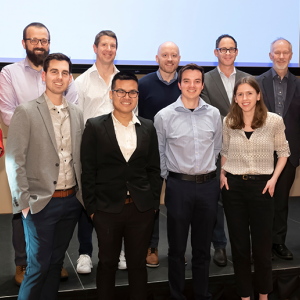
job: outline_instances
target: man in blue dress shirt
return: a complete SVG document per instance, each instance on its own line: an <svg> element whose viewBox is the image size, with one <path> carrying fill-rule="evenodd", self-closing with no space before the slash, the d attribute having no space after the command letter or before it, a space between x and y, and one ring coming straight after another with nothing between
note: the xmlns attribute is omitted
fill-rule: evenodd
<svg viewBox="0 0 300 300"><path fill-rule="evenodd" d="M184 257L190 227L191 225L192 269L195 299L211 299L208 289L208 284L210 257L210 244L216 219L219 194L219 185L216 176L216 162L222 145L222 132L221 117L218 109L204 102L199 96L204 86L204 69L196 64L188 64L181 69L178 74L178 83L181 93L177 101L163 109L155 116L154 123L158 136L161 164L161 176L167 181L166 186L165 202L167 209L167 227L169 247L168 261L169 265L168 271L171 299L182 300L187 298L183 295L185 279L185 261Z"/></svg>

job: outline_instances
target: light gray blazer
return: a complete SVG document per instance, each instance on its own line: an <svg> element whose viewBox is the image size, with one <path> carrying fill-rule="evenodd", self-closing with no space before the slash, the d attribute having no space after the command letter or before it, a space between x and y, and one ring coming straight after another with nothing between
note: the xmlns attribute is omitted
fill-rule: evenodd
<svg viewBox="0 0 300 300"><path fill-rule="evenodd" d="M216 68L206 73L205 72L204 81L204 87L200 96L206 102L219 109L222 118L228 114L231 101L229 101L228 96L217 68ZM239 79L250 75L237 69L236 70L236 77L235 81L236 83Z"/></svg>
<svg viewBox="0 0 300 300"><path fill-rule="evenodd" d="M18 213L30 206L31 214L39 213L49 202L55 190L59 172L59 159L52 121L47 103L43 95L39 98L20 105L16 108L9 127L6 148L6 157L5 161L7 174L12 197L13 213ZM74 104L68 103L70 119L72 150L73 162L76 178L78 185L77 198L83 205L81 187L81 172L80 151L81 139L84 128L83 117L81 110Z"/></svg>

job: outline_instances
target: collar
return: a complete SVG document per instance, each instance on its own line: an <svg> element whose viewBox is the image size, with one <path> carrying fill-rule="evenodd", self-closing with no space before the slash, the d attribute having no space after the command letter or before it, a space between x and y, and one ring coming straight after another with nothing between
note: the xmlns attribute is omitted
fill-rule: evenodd
<svg viewBox="0 0 300 300"><path fill-rule="evenodd" d="M158 77L159 80L164 83L164 84L169 85L176 81L178 77L178 75L177 70L175 73L173 79L170 80L170 82L165 81L162 77L160 73L159 68L156 73Z"/></svg>
<svg viewBox="0 0 300 300"><path fill-rule="evenodd" d="M45 91L43 94L46 101L47 105L49 109L49 111L55 109L56 109L56 107L49 98L46 94ZM68 104L65 98L63 96L62 105L62 109L64 109L68 108Z"/></svg>
<svg viewBox="0 0 300 300"><path fill-rule="evenodd" d="M38 71L34 69L33 69L28 60L28 59L27 55L24 61L24 67L26 68L30 68L30 69L35 71L39 73L42 73L43 69L43 68L39 71Z"/></svg>
<svg viewBox="0 0 300 300"><path fill-rule="evenodd" d="M279 76L273 67L271 69L272 75L273 80L275 78L273 77ZM289 79L288 78L288 76L289 70L288 70L284 77L285 78Z"/></svg>
<svg viewBox="0 0 300 300"><path fill-rule="evenodd" d="M217 67L217 71L218 69L219 74L224 74L226 76L220 69L218 65ZM236 69L234 66L234 69L231 75L230 76L237 74L236 73Z"/></svg>
<svg viewBox="0 0 300 300"><path fill-rule="evenodd" d="M132 120L129 122L128 126L131 125L135 125L137 122L140 126L141 124L141 122L140 121L132 111ZM125 126L118 120L117 120L113 113L115 111L113 110L111 114L114 121L118 123L123 126Z"/></svg>
<svg viewBox="0 0 300 300"><path fill-rule="evenodd" d="M95 63L94 63L90 69L90 73L97 72L100 77L100 73L99 75L98 70ZM114 69L113 76L119 72L119 71L114 64Z"/></svg>
<svg viewBox="0 0 300 300"><path fill-rule="evenodd" d="M180 95L174 104L174 109L178 111L184 111L191 112L190 109L186 108L183 103ZM200 97L199 98L199 102L198 106L194 109L194 113L195 112L203 108L208 108L209 105Z"/></svg>

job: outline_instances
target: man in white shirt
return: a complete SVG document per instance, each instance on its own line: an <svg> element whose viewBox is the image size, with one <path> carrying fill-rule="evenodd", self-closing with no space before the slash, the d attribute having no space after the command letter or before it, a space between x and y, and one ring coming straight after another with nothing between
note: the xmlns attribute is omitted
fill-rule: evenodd
<svg viewBox="0 0 300 300"><path fill-rule="evenodd" d="M100 32L96 35L93 47L96 57L96 61L92 67L75 79L75 83L78 93L79 106L83 112L85 122L90 118L110 113L113 109L112 101L109 97L109 93L113 76L120 71L113 64L115 58L118 44L116 34L108 29Z"/></svg>
<svg viewBox="0 0 300 300"><path fill-rule="evenodd" d="M206 102L218 108L222 117L225 117L228 113L232 98L234 86L236 81L243 77L249 76L249 74L240 71L233 66L238 53L237 42L233 37L227 34L225 34L218 37L216 41L216 47L214 51L215 56L218 58L218 66L205 74L204 87L201 94L201 98ZM221 194L220 196L217 219L214 231L212 241L215 251L213 260L216 265L223 267L227 265L227 261L226 250L227 240L224 229L224 212ZM220 160L217 161L217 176L219 179L220 165Z"/></svg>

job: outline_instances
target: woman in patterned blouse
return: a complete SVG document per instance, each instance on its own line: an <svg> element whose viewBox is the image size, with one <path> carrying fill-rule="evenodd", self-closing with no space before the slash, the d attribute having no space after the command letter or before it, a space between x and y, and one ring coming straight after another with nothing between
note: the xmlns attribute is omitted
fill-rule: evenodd
<svg viewBox="0 0 300 300"><path fill-rule="evenodd" d="M271 253L272 243L273 207L273 196L276 182L286 163L287 158L290 154L284 131L285 127L282 118L275 114L267 111L258 83L253 77L246 77L239 80L234 87L233 97L229 113L223 123L223 144L221 154L221 168L220 183L231 244L237 291L242 299L249 299L252 292L250 236L251 231L252 249L255 271L253 284L255 289L259 294L259 300L268 299L268 294L273 290ZM274 171L274 150L279 158Z"/></svg>

